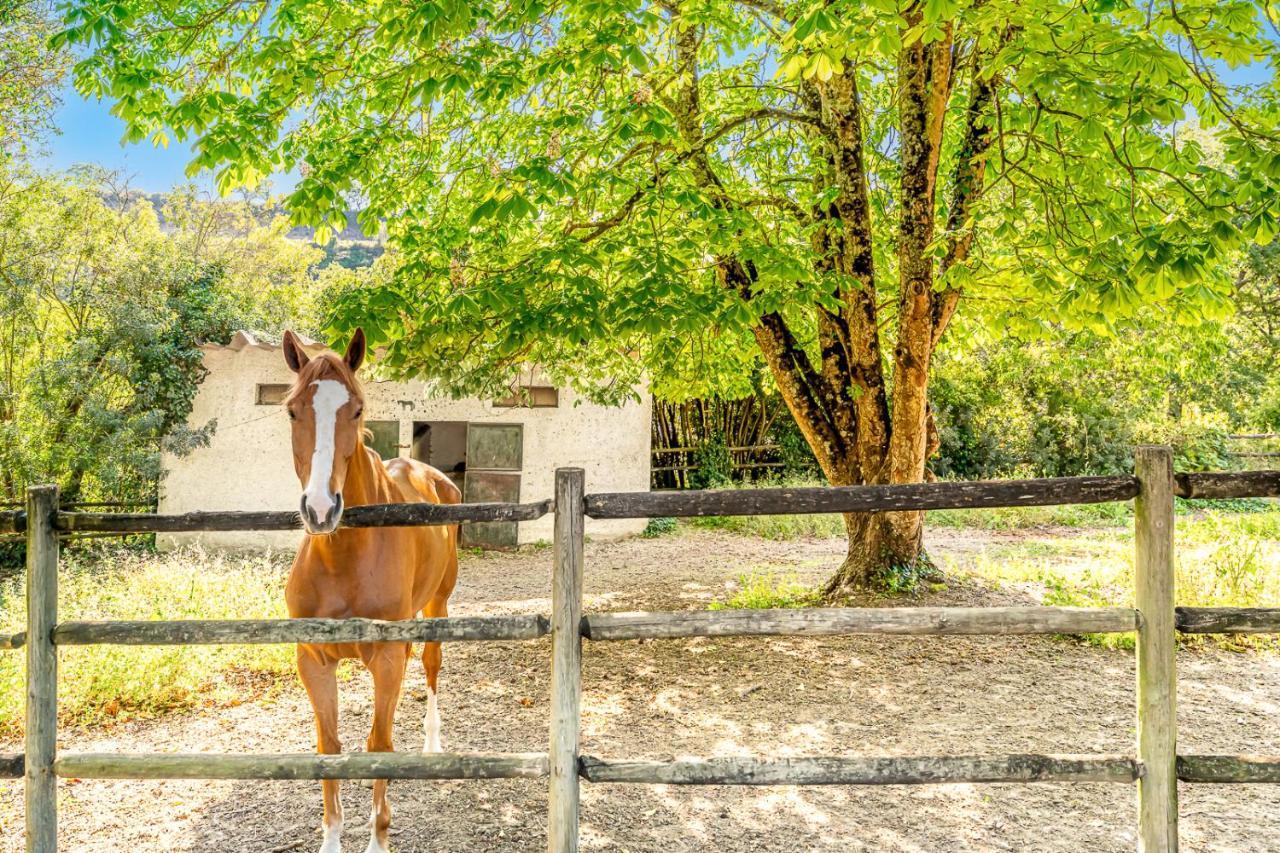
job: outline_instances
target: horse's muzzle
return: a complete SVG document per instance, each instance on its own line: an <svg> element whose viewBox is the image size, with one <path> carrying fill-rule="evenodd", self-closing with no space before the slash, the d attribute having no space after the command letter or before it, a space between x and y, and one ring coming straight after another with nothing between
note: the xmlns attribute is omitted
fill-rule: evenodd
<svg viewBox="0 0 1280 853"><path fill-rule="evenodd" d="M301 498L300 507L300 513L304 527L309 534L316 535L323 535L332 533L338 528L345 506L340 492L322 519L308 504L305 493Z"/></svg>

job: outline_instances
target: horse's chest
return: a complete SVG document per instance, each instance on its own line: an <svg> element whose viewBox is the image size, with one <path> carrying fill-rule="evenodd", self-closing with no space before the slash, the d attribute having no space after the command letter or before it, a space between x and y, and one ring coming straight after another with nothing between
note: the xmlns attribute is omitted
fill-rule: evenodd
<svg viewBox="0 0 1280 853"><path fill-rule="evenodd" d="M295 617L405 619L415 616L415 590L419 585L414 565L395 558L394 551L383 551L350 555L344 558L340 555L300 555L294 566L286 591L286 600L291 614Z"/></svg>

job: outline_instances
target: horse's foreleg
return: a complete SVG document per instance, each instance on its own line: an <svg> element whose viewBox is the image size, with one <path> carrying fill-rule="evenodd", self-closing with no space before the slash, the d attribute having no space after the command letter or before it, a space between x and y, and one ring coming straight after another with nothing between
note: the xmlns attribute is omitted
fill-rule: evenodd
<svg viewBox="0 0 1280 853"><path fill-rule="evenodd" d="M367 662L374 683L374 703L372 727L367 743L368 752L393 752L393 724L408 657L408 645L387 644L380 647ZM373 786L372 835L365 853L386 853L389 849L389 832L391 812L387 796L388 780L375 780Z"/></svg>
<svg viewBox="0 0 1280 853"><path fill-rule="evenodd" d="M299 645L297 649L297 665L300 678L309 696L315 717L317 752L323 754L336 754L341 752L341 744L338 734L338 698L336 674L336 662L321 660ZM323 823L324 839L318 853L340 853L343 818L339 780L323 780L322 784L323 798Z"/></svg>
<svg viewBox="0 0 1280 853"><path fill-rule="evenodd" d="M422 654L422 660L428 687L427 709L424 718L424 753L442 753L441 726L438 705L438 677L442 661L441 643L425 643ZM443 618L448 616L447 599L436 598L424 610L424 615L430 618Z"/></svg>

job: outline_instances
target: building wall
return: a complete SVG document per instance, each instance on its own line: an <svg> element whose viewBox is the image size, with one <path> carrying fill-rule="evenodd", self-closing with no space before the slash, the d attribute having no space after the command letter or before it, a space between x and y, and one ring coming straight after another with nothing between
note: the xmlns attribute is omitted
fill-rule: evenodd
<svg viewBox="0 0 1280 853"><path fill-rule="evenodd" d="M198 393L189 422L196 427L216 418L217 427L209 445L181 458L167 456L159 506L161 514L219 510L296 510L301 490L292 466L289 423L281 405L256 405L258 383L290 384L293 378L278 348L238 340L239 347L205 347L205 365L209 372ZM479 399L430 399L422 382L376 382L364 378L366 420L398 420L400 427L400 454L411 455L413 421L460 421L523 425L523 464L520 500L524 503L553 497L554 470L558 467L584 467L588 492L649 490L651 400L646 393L642 402L607 408L577 399L570 389L561 389L558 408L503 408ZM295 531L247 531L165 535L158 537L160 548L196 541L215 547L235 549L294 548L303 534ZM603 539L640 532L644 520L586 520L586 534ZM552 539L553 521L551 515L519 525L520 543Z"/></svg>

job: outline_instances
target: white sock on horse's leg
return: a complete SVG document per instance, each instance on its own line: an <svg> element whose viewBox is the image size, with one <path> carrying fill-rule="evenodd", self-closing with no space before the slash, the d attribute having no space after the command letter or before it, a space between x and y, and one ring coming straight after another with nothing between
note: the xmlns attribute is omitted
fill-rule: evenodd
<svg viewBox="0 0 1280 853"><path fill-rule="evenodd" d="M343 829L343 821L340 816L335 822L324 827L324 838L318 853L341 853L341 837Z"/></svg>
<svg viewBox="0 0 1280 853"><path fill-rule="evenodd" d="M423 753L438 753L443 751L441 742L440 729L440 720L437 695L435 691L428 687L428 697L427 708L424 718L424 732L425 736Z"/></svg>
<svg viewBox="0 0 1280 853"><path fill-rule="evenodd" d="M375 834L371 837L365 853L388 853L388 849L379 844Z"/></svg>

